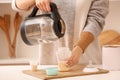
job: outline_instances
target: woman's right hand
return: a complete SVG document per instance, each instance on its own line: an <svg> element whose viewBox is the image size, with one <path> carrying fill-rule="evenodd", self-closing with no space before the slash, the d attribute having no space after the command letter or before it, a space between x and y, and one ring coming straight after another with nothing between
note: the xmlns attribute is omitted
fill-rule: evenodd
<svg viewBox="0 0 120 80"><path fill-rule="evenodd" d="M70 57L68 59L66 65L70 67L71 67L79 63L80 58L82 55L83 50L78 46L75 46L72 51L72 53Z"/></svg>
<svg viewBox="0 0 120 80"><path fill-rule="evenodd" d="M46 12L50 12L51 11L50 4L51 0L35 0L36 6L42 11Z"/></svg>

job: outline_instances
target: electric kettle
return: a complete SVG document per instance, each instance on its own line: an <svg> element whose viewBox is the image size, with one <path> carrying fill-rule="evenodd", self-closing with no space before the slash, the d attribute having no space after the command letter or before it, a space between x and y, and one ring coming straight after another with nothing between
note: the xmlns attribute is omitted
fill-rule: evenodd
<svg viewBox="0 0 120 80"><path fill-rule="evenodd" d="M27 45L35 45L40 43L38 42L43 43L49 43L55 41L64 36L65 32L66 29L65 24L58 11L56 4L51 2L50 4L51 10L51 12L49 13L41 14L39 15L37 14L38 8L35 6L31 14L26 18L25 19L21 24L20 31L22 39Z"/></svg>

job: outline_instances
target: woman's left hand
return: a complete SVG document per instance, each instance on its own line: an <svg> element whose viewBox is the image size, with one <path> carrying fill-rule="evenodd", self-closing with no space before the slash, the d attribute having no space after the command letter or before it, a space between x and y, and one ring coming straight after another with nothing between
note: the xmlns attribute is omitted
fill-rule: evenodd
<svg viewBox="0 0 120 80"><path fill-rule="evenodd" d="M73 48L72 53L70 57L71 58L68 58L66 65L70 67L74 66L74 65L78 64L78 63L83 51L79 46L77 46Z"/></svg>

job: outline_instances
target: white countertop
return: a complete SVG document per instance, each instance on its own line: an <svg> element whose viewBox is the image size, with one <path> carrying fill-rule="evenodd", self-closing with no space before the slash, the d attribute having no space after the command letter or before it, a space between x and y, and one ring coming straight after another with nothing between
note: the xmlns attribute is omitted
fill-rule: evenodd
<svg viewBox="0 0 120 80"><path fill-rule="evenodd" d="M38 78L36 78L22 73L22 70L30 69L30 66L26 65L9 65L7 66L0 66L0 80L41 80ZM56 80L120 80L120 71L110 71L109 73L105 74L90 75L84 76L71 77L65 78L53 79ZM42 69L48 67L52 67L56 65L51 65L47 66L43 65L41 65L37 68Z"/></svg>

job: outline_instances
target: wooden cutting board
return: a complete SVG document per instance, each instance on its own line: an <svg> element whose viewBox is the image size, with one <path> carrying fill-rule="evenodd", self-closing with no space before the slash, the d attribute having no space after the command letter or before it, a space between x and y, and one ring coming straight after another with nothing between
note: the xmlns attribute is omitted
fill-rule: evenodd
<svg viewBox="0 0 120 80"><path fill-rule="evenodd" d="M71 70L72 71L66 72L58 72L58 75L54 76L47 76L45 70L46 69L39 70L34 72L30 70L23 70L23 73L31 76L39 78L45 80L51 79L60 78L70 77L79 76L89 75L98 74L102 74L110 72L107 70L101 69L100 68L98 72L84 72L82 71L84 67L83 65L77 65L78 66L74 66L76 67Z"/></svg>

